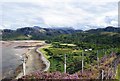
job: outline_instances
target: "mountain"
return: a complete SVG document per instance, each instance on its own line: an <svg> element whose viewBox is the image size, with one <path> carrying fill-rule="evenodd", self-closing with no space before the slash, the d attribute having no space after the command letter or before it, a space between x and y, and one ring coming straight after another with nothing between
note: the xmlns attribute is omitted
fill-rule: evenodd
<svg viewBox="0 0 120 81"><path fill-rule="evenodd" d="M109 26L105 28L92 29L85 32L94 33L107 32L113 32L120 33L120 27L117 27Z"/></svg>
<svg viewBox="0 0 120 81"><path fill-rule="evenodd" d="M37 26L33 26L35 27L27 27L21 28L14 30L6 29L2 30L2 39L5 40L24 40L22 39L26 40L24 39L30 39L34 40L41 39L42 40L43 39L47 39L51 37L57 36L63 34L71 34L76 32L74 29L70 28L57 28L59 29L55 28L44 28Z"/></svg>
<svg viewBox="0 0 120 81"><path fill-rule="evenodd" d="M92 46L97 45L97 48L99 44L100 47L105 47L107 48L112 46L113 47L120 47L120 41L119 43L120 39L120 28L110 27L105 27L107 28L102 28L87 30L88 31L77 32L72 34L64 35L57 36L52 39L49 41L47 42L53 42L53 41L57 42L66 43L73 43L78 45L81 46L83 45L83 48L87 48Z"/></svg>
<svg viewBox="0 0 120 81"><path fill-rule="evenodd" d="M93 42L94 40L98 40L99 42L103 42L99 40L102 40L103 38L106 39L106 42L104 39L105 44L107 41L107 40L111 40L108 38L112 38L116 39L116 38L118 39L120 35L120 28L116 27L109 26L109 27L104 28L92 29L85 31L79 30L75 30L71 27L60 27L56 28L58 27L48 28L44 28L37 26L33 26L35 27L29 27L19 28L15 30L6 29L2 30L2 40L46 40L54 38L54 39L60 41L64 41L62 40L68 41L68 40L72 42L74 41L74 42L76 41L81 42L79 41Z"/></svg>

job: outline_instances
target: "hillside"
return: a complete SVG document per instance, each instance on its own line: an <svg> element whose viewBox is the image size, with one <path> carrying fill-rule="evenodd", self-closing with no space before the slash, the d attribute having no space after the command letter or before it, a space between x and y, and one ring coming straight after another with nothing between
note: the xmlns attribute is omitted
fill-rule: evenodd
<svg viewBox="0 0 120 81"><path fill-rule="evenodd" d="M105 48L107 48L114 47L112 48L116 47L120 47L120 41L119 43L120 39L120 34L119 32L120 28L109 27L105 28L97 29L92 29L87 31L79 32L74 33L69 35L67 34L57 36L51 39L50 38L48 42L52 42L52 41L56 42L67 43L72 43L76 44L81 47L84 48L91 48L95 47L95 49L98 48L102 48L100 47ZM112 29L114 30L111 30Z"/></svg>
<svg viewBox="0 0 120 81"><path fill-rule="evenodd" d="M110 27L94 29L89 30L85 31L79 30L75 30L72 28L43 28L36 26L32 27L28 27L20 28L16 30L12 30L6 29L2 30L3 41L4 40L24 40L22 39L31 40L45 40L46 44L49 43L50 46L45 46L47 47L45 48L40 49L40 50L50 62L50 64L49 71L45 72L37 71L25 76L23 76L23 78L28 79L28 78L33 79L33 78L44 79L46 78L51 79L56 77L59 76L58 79L88 79L88 77L91 79L101 79L101 71L104 70L105 75L105 79L114 79L115 75L115 71L118 69L113 67L117 67L120 60L119 58L120 52L120 28ZM65 57L67 58L66 61L67 63L66 68L66 72L68 73L63 73L64 71L64 67ZM82 61L84 58L84 65L83 70L84 68L84 73L81 72L82 68ZM111 68L112 69L107 69L107 68ZM98 66L99 64L99 68Z"/></svg>
<svg viewBox="0 0 120 81"><path fill-rule="evenodd" d="M112 81L110 80L115 79L115 71L114 73L115 68L113 67L115 67L120 63L120 59L117 60L118 63L115 64L111 62L115 62L114 61L117 57L116 58L116 54L112 53L112 54L108 56L104 56L103 59L102 57L99 63L99 68L97 65L93 64L89 69L85 69L83 73L80 71L77 72L73 74L58 72L60 71L52 72L46 72L36 71L28 75L24 76L23 77L18 79L19 80L15 80L15 81L24 80L44 80L48 81L51 80L53 81L57 79L61 80L66 79L72 79L76 81L76 79L79 80L84 79L86 81L86 80L88 81L90 79L93 81L97 79L99 80L100 79L101 81L102 76L102 72L100 71L104 70L104 77L103 75L104 80L107 80Z"/></svg>
<svg viewBox="0 0 120 81"><path fill-rule="evenodd" d="M14 30L6 29L2 30L2 40L46 40L46 43L58 42L63 43L68 43L75 44L80 47L83 48L91 48L96 49L109 48L120 47L120 28L114 27L109 27L111 26L104 28L92 29L85 31L80 30L76 30L70 27L71 28L64 28L66 27L58 28L54 28L56 27L50 28L43 28L36 26L32 27L28 27L20 28L16 30Z"/></svg>
<svg viewBox="0 0 120 81"><path fill-rule="evenodd" d="M16 30L14 30L6 29L2 30L2 40L26 40L24 39L29 40L30 39L35 40L39 40L37 39L43 40L44 38L44 40L49 38L52 37L57 36L63 34L71 34L77 31L73 30L75 29L67 28L58 28L60 29L52 28L43 28L36 26L32 27L28 27L20 28Z"/></svg>
<svg viewBox="0 0 120 81"><path fill-rule="evenodd" d="M108 32L113 32L120 33L120 28L119 27L115 27L109 26L105 28L92 29L86 31L90 33L95 33Z"/></svg>
<svg viewBox="0 0 120 81"><path fill-rule="evenodd" d="M101 28L96 29L92 29L85 31L80 30L76 30L70 27L70 28L63 27L61 28L54 27L52 28L43 28L36 26L32 27L28 27L20 28L15 30L7 29L1 30L2 34L2 40L30 40L28 39L37 40L42 40L51 39L51 37L53 38L57 36L64 35L66 38L66 36L72 38L69 36L72 36L74 40L74 37L76 41L76 37L81 37L82 35L82 38L87 35L90 35L86 38L88 39L92 37L95 37L100 35L104 35L108 36L111 35L116 37L117 35L117 39L119 37L120 29L120 28L111 27ZM83 38L82 40L84 41ZM114 39L116 39L115 37ZM68 40L67 38L66 40Z"/></svg>

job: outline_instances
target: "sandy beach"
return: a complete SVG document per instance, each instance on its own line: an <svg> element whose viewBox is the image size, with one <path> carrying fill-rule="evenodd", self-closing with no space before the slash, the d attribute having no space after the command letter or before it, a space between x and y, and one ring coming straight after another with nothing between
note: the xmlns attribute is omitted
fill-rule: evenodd
<svg viewBox="0 0 120 81"><path fill-rule="evenodd" d="M43 41L34 41L32 40L28 41L24 40L26 41L1 41L2 43L2 45L7 46L5 47L12 46L16 49L22 49L23 51L22 50L23 54L27 55L26 56L26 75L37 70L43 71L47 71L50 65L49 61L45 58L44 57L41 52L39 52L38 48L44 46L45 44L45 42ZM19 78L23 76L22 65L21 65L17 67L15 73L14 71L14 76L12 77L17 78Z"/></svg>

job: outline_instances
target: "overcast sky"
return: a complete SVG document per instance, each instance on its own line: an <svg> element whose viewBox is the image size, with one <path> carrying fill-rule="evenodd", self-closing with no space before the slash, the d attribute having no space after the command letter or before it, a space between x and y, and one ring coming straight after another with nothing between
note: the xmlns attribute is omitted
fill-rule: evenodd
<svg viewBox="0 0 120 81"><path fill-rule="evenodd" d="M29 0L29 3L28 0L21 0L21 2L17 2L14 0L10 0L10 2L9 2L6 0L3 1L0 1L0 16L2 17L0 20L0 27L1 29L5 28L9 28L14 29L22 27L26 27L30 26L30 27L34 26L47 27L72 27L76 29L82 29L84 30L94 28L110 26L117 26L118 24L118 0L111 0L107 1L103 0L65 0Z"/></svg>

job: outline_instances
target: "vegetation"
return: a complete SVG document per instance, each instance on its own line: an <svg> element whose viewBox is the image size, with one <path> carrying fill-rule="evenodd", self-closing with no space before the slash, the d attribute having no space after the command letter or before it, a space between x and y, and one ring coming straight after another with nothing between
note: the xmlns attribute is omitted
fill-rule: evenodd
<svg viewBox="0 0 120 81"><path fill-rule="evenodd" d="M86 31L68 30L63 30L65 29L60 30L54 29L47 29L43 28L43 29L40 28L36 30L37 29L31 28L27 28L19 29L15 31L7 30L8 31L3 31L3 40L13 40L24 39L29 40L27 39L38 40L46 40L46 43L49 43L49 45L39 49L50 62L51 64L48 75L40 72L39 71L37 76L35 73L35 77L39 78L40 78L44 79L45 77L49 78L50 76L51 78L54 77L59 76L58 78L62 78L60 77L66 78L76 78L74 77L85 79L89 77L92 78L101 78L101 74L100 73L103 68L105 71L105 78L114 78L114 74L113 69L113 67L115 67L119 64L117 63L116 65L116 59L119 63L119 60L118 60L120 57L118 57L120 54L120 28L108 27L107 28L99 29L93 29ZM66 59L67 65L67 74L60 73L60 72L64 72L64 61L65 54L66 54L67 61ZM84 59L84 69L85 71L82 75L81 71L82 63L82 59ZM118 72L117 77L118 79L119 74ZM99 65L99 68L96 66ZM53 74L57 74L54 76L53 75ZM34 76L31 75L31 77L34 77ZM117 70L118 69L114 69L115 70ZM85 50L87 49L88 51ZM88 50L91 49L93 50ZM83 53L83 57L82 55Z"/></svg>
<svg viewBox="0 0 120 81"><path fill-rule="evenodd" d="M43 53L44 57L48 59L50 56L48 56L46 51L43 50L52 46L49 44L50 45L46 45L44 46L39 48L39 51Z"/></svg>
<svg viewBox="0 0 120 81"><path fill-rule="evenodd" d="M82 64L81 65L82 61L81 63L82 59L82 51L84 54L84 69L89 69L91 65L91 64L95 64L93 65L97 64L97 55L99 59L102 59L103 56L109 55L113 52L118 52L119 50L118 48L104 49L100 50L96 51L98 50L85 51L82 49L77 49L79 48L75 45L67 44L63 44L56 42L55 43L51 43L53 44L49 47L43 49L43 50L49 58L47 59L50 61L51 65L49 71L53 72L56 71L64 72L64 56L66 53L67 63L67 73L72 74L81 70Z"/></svg>
<svg viewBox="0 0 120 81"><path fill-rule="evenodd" d="M120 80L120 63L117 68L117 70L116 79Z"/></svg>
<svg viewBox="0 0 120 81"><path fill-rule="evenodd" d="M115 74L113 70L112 70L114 66L112 68L111 66L111 62L116 58L116 54L113 53L108 56L105 56L101 59L99 63L99 67L96 66L98 65L93 65L89 68L90 69L84 70L83 74L81 71L79 71L73 74L64 73L58 72L60 71L50 72L46 72L36 71L28 75L24 76L23 77L18 79L18 81L21 80L28 80L30 81L35 79L36 81L36 79L43 80L47 80L62 79L90 79L90 80L94 79L92 80L97 79L101 79L102 75L101 77L101 70L104 69L104 79L108 79L106 80L112 79L114 78L114 74Z"/></svg>
<svg viewBox="0 0 120 81"><path fill-rule="evenodd" d="M52 38L50 37L54 37L62 34L70 34L75 32L75 30L70 28L66 29L57 29L43 28L38 27L34 26L35 27L28 27L20 28L16 30L12 30L8 29L1 30L2 34L0 36L1 37L3 38L1 39L6 41L7 40L46 40Z"/></svg>

